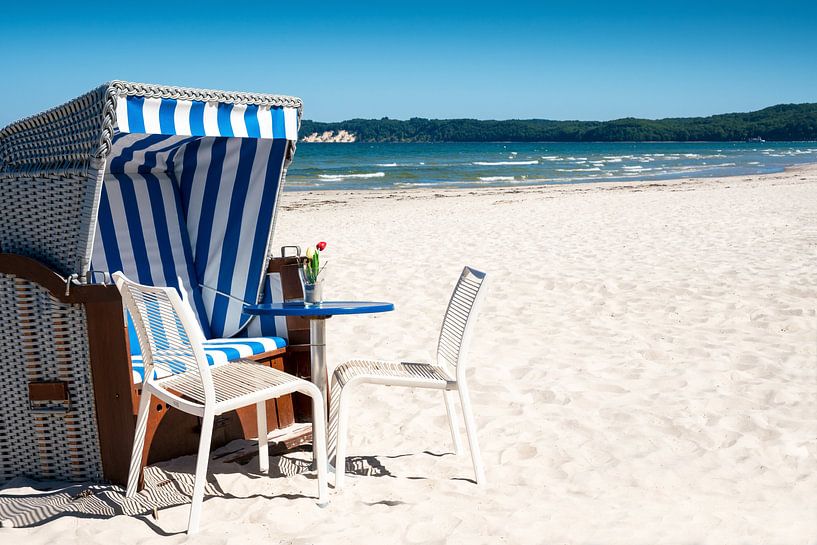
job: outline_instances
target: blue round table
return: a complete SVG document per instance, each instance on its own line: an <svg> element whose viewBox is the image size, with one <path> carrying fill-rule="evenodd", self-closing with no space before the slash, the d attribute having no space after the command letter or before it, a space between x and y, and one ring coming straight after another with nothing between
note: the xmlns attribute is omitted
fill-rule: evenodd
<svg viewBox="0 0 817 545"><path fill-rule="evenodd" d="M244 312L249 315L288 316L298 316L324 318L336 315L343 315L388 312L394 310L394 304L385 302L349 301L326 301L315 304L306 304L302 302L266 303L244 306Z"/></svg>
<svg viewBox="0 0 817 545"><path fill-rule="evenodd" d="M280 316L300 316L309 318L310 326L311 380L321 391L326 411L328 411L328 380L326 362L325 322L327 318L336 315L349 315L388 312L394 310L394 304L385 302L350 301L326 301L316 304L306 304L302 302L265 303L244 306L244 313L251 315Z"/></svg>

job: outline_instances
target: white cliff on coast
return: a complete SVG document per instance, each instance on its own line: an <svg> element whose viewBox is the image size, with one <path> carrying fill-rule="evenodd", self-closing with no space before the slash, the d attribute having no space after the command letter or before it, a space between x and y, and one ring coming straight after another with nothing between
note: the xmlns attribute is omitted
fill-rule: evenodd
<svg viewBox="0 0 817 545"><path fill-rule="evenodd" d="M333 131L325 131L320 134L316 132L302 138L301 141L306 142L337 143L350 143L356 141L356 135L345 130L340 130L336 133Z"/></svg>

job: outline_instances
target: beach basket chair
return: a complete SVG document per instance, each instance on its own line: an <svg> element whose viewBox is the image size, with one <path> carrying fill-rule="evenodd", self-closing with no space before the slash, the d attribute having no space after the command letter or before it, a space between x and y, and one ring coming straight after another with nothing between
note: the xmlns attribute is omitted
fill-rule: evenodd
<svg viewBox="0 0 817 545"><path fill-rule="evenodd" d="M295 392L300 392L310 397L313 404L313 440L319 487L319 504L327 503L327 477L326 446L323 399L320 390L310 382L249 360L239 360L230 364L211 367L204 350L204 339L192 309L174 289L144 286L130 281L119 272L114 277L126 307L132 316L145 360L145 375L134 438L126 496L134 496L141 476L143 446L152 398L157 398L177 409L201 418L202 422L188 530L188 534L196 533L198 529L215 416L249 405L256 405L258 434L260 472L269 472L265 401Z"/></svg>
<svg viewBox="0 0 817 545"><path fill-rule="evenodd" d="M133 321L128 319L109 274L119 270L139 284L172 288L189 303L204 338L205 358L215 366L248 358L279 369L306 368L303 349L296 365L287 359L292 344L286 323L244 315L243 306L283 296L281 286L291 284L272 254L271 241L286 171L294 155L302 107L301 99L277 95L218 91L113 81L65 104L0 129L0 337L0 483L21 475L38 478L125 483L145 366ZM156 404L149 420L144 460L157 460L194 452L198 444L197 421L165 404ZM216 419L215 444L257 435L255 406ZM308 415L302 396L285 396L266 404L271 427L286 429L295 424L295 414Z"/></svg>
<svg viewBox="0 0 817 545"><path fill-rule="evenodd" d="M465 373L466 367L466 351L469 344L473 320L484 292L482 286L487 274L465 266L455 287L444 316L438 342L436 363L414 362L399 362L358 359L351 360L341 364L335 369L332 379L331 420L330 429L336 433L335 480L336 491L345 480L349 421L349 396L353 389L363 384L374 384L438 390L442 391L455 452L459 454L461 447L453 395L455 391L459 394L476 482L482 486L486 481Z"/></svg>

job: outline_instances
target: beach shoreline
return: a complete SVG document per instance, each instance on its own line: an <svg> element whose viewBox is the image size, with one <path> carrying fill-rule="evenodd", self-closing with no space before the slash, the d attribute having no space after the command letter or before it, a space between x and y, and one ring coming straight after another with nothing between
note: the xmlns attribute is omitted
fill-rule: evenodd
<svg viewBox="0 0 817 545"><path fill-rule="evenodd" d="M817 162L785 167L781 172L758 174L706 177L690 177L659 180L607 181L578 182L532 185L494 186L463 188L451 188L445 187L435 188L423 187L396 189L333 190L333 189L286 191L282 194L281 212L308 205L325 203L332 204L393 198L398 199L414 199L443 198L470 196L492 196L542 194L546 196L563 193L595 191L640 190L682 186L697 188L717 187L725 184L742 182L783 183L787 184L813 181L817 176Z"/></svg>
<svg viewBox="0 0 817 545"><path fill-rule="evenodd" d="M438 392L416 392L395 388L362 388L350 398L350 459L355 473L326 509L316 506L314 473L293 469L309 452L271 457L272 477L259 475L255 458L241 466L224 453L254 445L229 444L213 458L199 537L205 543L379 544L383 543L641 545L720 544L724 543L814 545L817 529L817 273L817 164L773 174L640 182L619 182L503 188L284 192L272 247L327 241L324 297L337 300L383 300L395 303L396 312L363 316L336 316L326 324L329 367L356 356L414 361L433 357L440 321L453 285L464 264L487 270L486 296L475 327L467 374L489 484L476 487L468 455L453 456L444 406ZM159 510L160 515L77 517L82 500L65 501L65 513L33 528L0 528L0 543L107 545L112 542L183 543L189 504ZM185 457L155 466L182 490L195 458ZM32 482L18 481L0 491L0 506L14 494L38 498Z"/></svg>

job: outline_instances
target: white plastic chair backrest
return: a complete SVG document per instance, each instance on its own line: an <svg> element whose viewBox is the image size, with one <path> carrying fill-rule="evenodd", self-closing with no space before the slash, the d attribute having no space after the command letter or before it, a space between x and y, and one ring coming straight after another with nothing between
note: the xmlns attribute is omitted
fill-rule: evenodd
<svg viewBox="0 0 817 545"><path fill-rule="evenodd" d="M456 370L457 380L464 376L465 368L464 364L465 355L469 342L474 317L483 293L482 288L486 275L485 273L466 266L463 270L451 297L444 317L438 342L437 355L438 365L447 366Z"/></svg>
<svg viewBox="0 0 817 545"><path fill-rule="evenodd" d="M206 402L212 402L215 398L211 374L201 342L201 333L192 308L181 299L177 291L172 288L147 286L130 281L123 273L117 271L112 276L121 294L125 306L132 316L142 353L145 371L144 382L154 382L154 369L160 370L164 376L186 373L194 380L198 380L205 395Z"/></svg>

